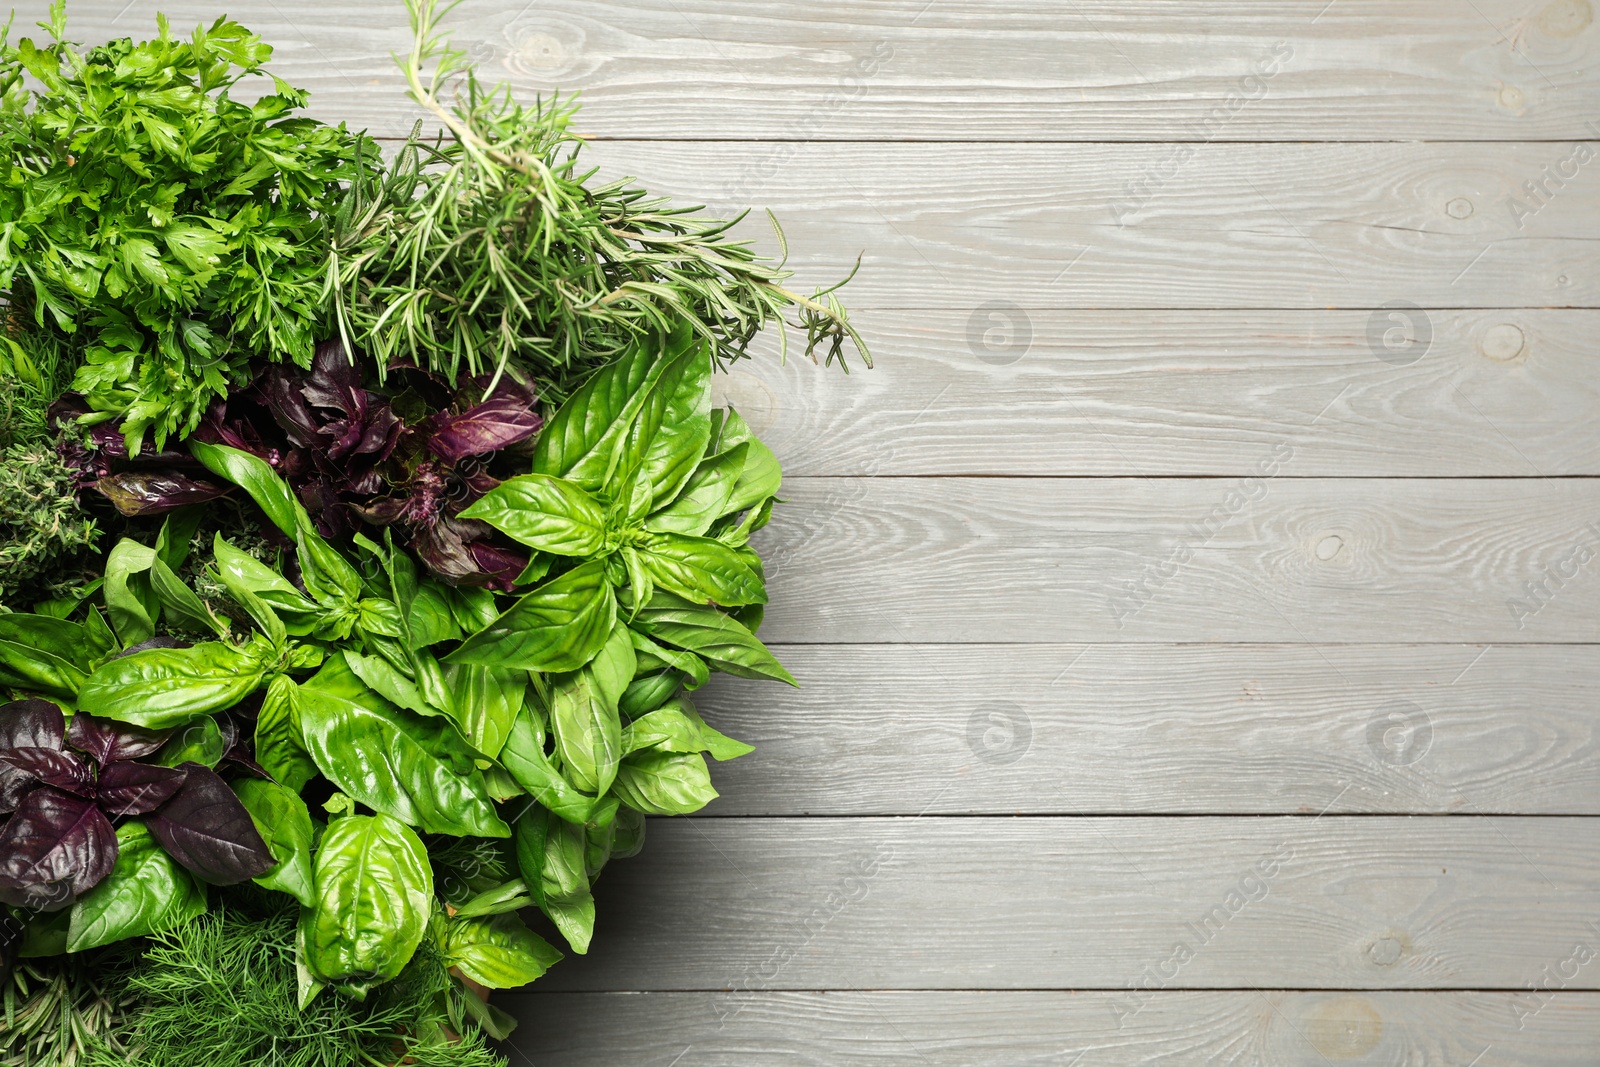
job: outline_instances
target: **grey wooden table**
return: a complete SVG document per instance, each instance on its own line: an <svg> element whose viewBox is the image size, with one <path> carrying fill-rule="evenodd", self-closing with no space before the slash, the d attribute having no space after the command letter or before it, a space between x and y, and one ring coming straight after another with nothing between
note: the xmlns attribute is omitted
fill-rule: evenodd
<svg viewBox="0 0 1600 1067"><path fill-rule="evenodd" d="M646 850L602 879L595 949L505 1003L522 1018L513 1063L674 1067L721 1065L1600 1064L1600 403L1600 33L1590 0L986 0L768 0L472 0L456 15L460 41L523 90L582 89L596 164L721 211L771 206L785 223L803 284L828 282L864 252L863 273L847 294L880 365L848 376L760 357L720 384L787 463L786 499L766 537L775 601L764 633L804 685L797 693L735 680L706 692L707 717L759 751L716 772L723 797L698 818L651 822ZM400 136L414 120L388 56L407 44L403 12L390 0L271 1L233 12L280 46L275 70L315 92L315 111ZM81 40L149 29L151 0L74 4ZM165 3L178 27L216 14L212 0Z"/></svg>

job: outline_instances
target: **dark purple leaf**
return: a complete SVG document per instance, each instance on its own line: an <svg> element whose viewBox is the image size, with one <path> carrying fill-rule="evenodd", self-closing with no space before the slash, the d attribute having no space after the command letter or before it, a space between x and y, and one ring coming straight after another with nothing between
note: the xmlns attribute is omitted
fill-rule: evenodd
<svg viewBox="0 0 1600 1067"><path fill-rule="evenodd" d="M148 730L109 720L99 719L79 711L74 716L67 733L67 741L71 746L89 754L102 766L120 760L131 760L153 753L164 743L171 731Z"/></svg>
<svg viewBox="0 0 1600 1067"><path fill-rule="evenodd" d="M449 465L465 458L499 450L532 437L542 425L534 393L513 382L504 379L492 395L480 403L456 414L441 413L428 420L424 432L432 432L427 441L427 449Z"/></svg>
<svg viewBox="0 0 1600 1067"><path fill-rule="evenodd" d="M98 779L98 791L101 807L114 816L138 815L151 811L165 803L175 795L186 779L186 771L179 769L120 760L103 766Z"/></svg>
<svg viewBox="0 0 1600 1067"><path fill-rule="evenodd" d="M0 901L18 907L47 912L59 911L104 879L113 868L119 850L112 825L93 801L42 786L30 792L0 833Z"/></svg>
<svg viewBox="0 0 1600 1067"><path fill-rule="evenodd" d="M184 506L210 501L229 492L229 488L215 483L196 479L172 470L137 470L102 477L93 483L93 488L109 499L122 515L132 517L160 515Z"/></svg>
<svg viewBox="0 0 1600 1067"><path fill-rule="evenodd" d="M14 767L7 763L0 762L0 815L15 811L29 790L37 784L36 779L30 774Z"/></svg>
<svg viewBox="0 0 1600 1067"><path fill-rule="evenodd" d="M146 821L146 825L174 859L207 882L221 886L239 883L264 874L275 862L246 809L219 775L198 763L186 762L181 768L187 776L175 795Z"/></svg>
<svg viewBox="0 0 1600 1067"><path fill-rule="evenodd" d="M33 747L61 749L65 743L66 731L65 718L60 707L51 701L40 699L29 699L10 702L0 707L0 754L9 748Z"/></svg>
<svg viewBox="0 0 1600 1067"><path fill-rule="evenodd" d="M525 554L506 549L487 541L466 542L465 549L486 579L482 584L503 592L510 592L516 579L528 565L529 557Z"/></svg>
<svg viewBox="0 0 1600 1067"><path fill-rule="evenodd" d="M31 747L14 747L0 753L0 760L46 785L82 796L94 796L93 781L88 765L76 755L57 748Z"/></svg>

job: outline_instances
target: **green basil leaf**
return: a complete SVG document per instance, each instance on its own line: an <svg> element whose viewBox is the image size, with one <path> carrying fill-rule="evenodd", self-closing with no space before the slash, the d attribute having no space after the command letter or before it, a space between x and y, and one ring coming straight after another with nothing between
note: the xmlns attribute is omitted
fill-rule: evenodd
<svg viewBox="0 0 1600 1067"><path fill-rule="evenodd" d="M265 672L261 656L251 648L242 649L220 642L206 642L187 648L145 650L109 661L95 670L82 684L78 696L80 711L151 729L161 729L182 724L194 717L232 707L259 686Z"/></svg>
<svg viewBox="0 0 1600 1067"><path fill-rule="evenodd" d="M636 653L636 673L656 670L663 666L674 668L687 676L688 688L695 689L702 685L709 679L710 669L702 658L691 652L665 647L638 630L630 628L629 636Z"/></svg>
<svg viewBox="0 0 1600 1067"><path fill-rule="evenodd" d="M667 338L642 338L609 365L601 369L570 395L543 428L536 443L532 472L567 478L593 493L610 483L619 462L622 450L638 415L666 368L696 342L685 324Z"/></svg>
<svg viewBox="0 0 1600 1067"><path fill-rule="evenodd" d="M745 464L732 495L725 506L725 514L739 511L752 506L776 495L781 485L781 466L772 451L753 434L743 419L730 407L725 418L719 440L719 448L726 449L740 443L748 443Z"/></svg>
<svg viewBox="0 0 1600 1067"><path fill-rule="evenodd" d="M645 521L645 528L653 532L671 532L695 536L703 536L716 519L728 513L728 505L745 464L748 442L742 442L727 450L706 459L697 467L679 495L667 506L649 516Z"/></svg>
<svg viewBox="0 0 1600 1067"><path fill-rule="evenodd" d="M192 454L211 472L244 489L272 522L287 536L295 539L303 524L309 528L309 517L286 483L272 469L266 461L246 452L223 445L209 444L190 438L187 443Z"/></svg>
<svg viewBox="0 0 1600 1067"><path fill-rule="evenodd" d="M242 778L233 783L234 791L250 814L277 864L272 870L254 879L260 886L290 894L304 906L315 907L316 899L311 853L315 831L308 808L298 794L276 783L253 778Z"/></svg>
<svg viewBox="0 0 1600 1067"><path fill-rule="evenodd" d="M581 824L614 815L617 805L615 798L599 798L583 793L557 770L545 754L543 733L533 712L525 708L515 719L499 757L507 773L545 808L565 820Z"/></svg>
<svg viewBox="0 0 1600 1067"><path fill-rule="evenodd" d="M451 611L459 627L467 634L475 633L493 623L501 613L493 593L489 589L463 586L457 587L445 586L429 578L434 586L443 590L447 593Z"/></svg>
<svg viewBox="0 0 1600 1067"><path fill-rule="evenodd" d="M516 845L519 866L542 911L551 919L575 953L585 954L592 938L595 914L586 859L587 836L584 828L538 809L526 813L518 822Z"/></svg>
<svg viewBox="0 0 1600 1067"><path fill-rule="evenodd" d="M667 752L682 753L709 751L719 761L735 758L753 751L753 747L731 739L705 725L698 715L685 714L686 701L680 700L642 716L624 728L622 739L624 751L629 753L652 748Z"/></svg>
<svg viewBox="0 0 1600 1067"><path fill-rule="evenodd" d="M722 671L742 677L775 679L799 687L797 683L753 634L738 622L710 607L647 608L640 613L635 625L660 642L694 652Z"/></svg>
<svg viewBox="0 0 1600 1067"><path fill-rule="evenodd" d="M234 600L242 606L276 647L283 643L279 633L306 636L315 629L322 609L305 597L295 586L271 568L236 548L218 534L214 540L215 574Z"/></svg>
<svg viewBox="0 0 1600 1067"><path fill-rule="evenodd" d="M140 643L154 636L156 624L159 620L160 603L151 585L148 573L155 556L154 550L124 537L113 547L107 558L103 596L110 620L120 641L126 646Z"/></svg>
<svg viewBox="0 0 1600 1067"><path fill-rule="evenodd" d="M528 474L504 481L460 513L460 519L480 519L521 543L537 550L563 556L586 557L601 551L605 538L605 514L598 501L576 484L565 479L539 474Z"/></svg>
<svg viewBox="0 0 1600 1067"><path fill-rule="evenodd" d="M639 549L640 556L654 583L678 595L699 603L712 602L725 605L740 605L766 602L767 596L761 576L735 551L715 539L674 534L658 534Z"/></svg>
<svg viewBox="0 0 1600 1067"><path fill-rule="evenodd" d="M161 527L154 547L158 558L171 570L175 572L181 568L188 557L192 542L203 519L205 509L200 505L191 505L168 514Z"/></svg>
<svg viewBox="0 0 1600 1067"><path fill-rule="evenodd" d="M124 822L117 830L118 854L111 874L71 905L66 951L76 953L129 938L153 933L203 915L207 905L205 888L161 847L143 823L135 820Z"/></svg>
<svg viewBox="0 0 1600 1067"><path fill-rule="evenodd" d="M468 742L486 757L493 759L498 756L522 706L528 680L526 671L506 669L473 664L452 664L444 669L444 685L452 701L454 718Z"/></svg>
<svg viewBox="0 0 1600 1067"><path fill-rule="evenodd" d="M214 769L226 753L225 738L215 718L209 715L205 715L184 726L167 739L155 756L153 762L166 767L177 767L191 761Z"/></svg>
<svg viewBox="0 0 1600 1067"><path fill-rule="evenodd" d="M613 859L625 859L638 855L644 844L646 825L645 815L631 808L623 808L618 814L612 825L612 848L611 855Z"/></svg>
<svg viewBox="0 0 1600 1067"><path fill-rule="evenodd" d="M677 496L704 456L711 435L711 360L709 348L700 342L673 361L641 411L634 435L630 437L628 448L641 450L638 466L650 484L651 500L646 512L663 507Z"/></svg>
<svg viewBox="0 0 1600 1067"><path fill-rule="evenodd" d="M621 725L617 702L634 674L635 658L627 627L619 621L593 661L581 670L553 678L549 698L551 728L561 760L577 786L587 792L604 795L613 780L622 754L620 741Z"/></svg>
<svg viewBox="0 0 1600 1067"><path fill-rule="evenodd" d="M631 718L636 718L658 708L677 693L683 681L681 674L677 671L670 670L662 672L640 675L631 682L619 702L619 711Z"/></svg>
<svg viewBox="0 0 1600 1067"><path fill-rule="evenodd" d="M324 834L317 850L314 876L316 904L301 912L300 929L304 939L305 961L313 976L325 982L380 982L395 978L410 960L426 932L433 903L433 877L426 850L412 829L386 814L349 816L335 820Z"/></svg>
<svg viewBox="0 0 1600 1067"><path fill-rule="evenodd" d="M419 686L382 657L364 656L351 649L345 649L342 655L351 671L369 688L390 702L418 714L431 717L441 715L445 712L428 701Z"/></svg>
<svg viewBox="0 0 1600 1067"><path fill-rule="evenodd" d="M473 636L443 660L448 664L473 664L536 671L567 671L577 669L594 656L611 632L616 616L616 600L599 561L584 564L550 580L519 599L511 608Z"/></svg>
<svg viewBox="0 0 1600 1067"><path fill-rule="evenodd" d="M510 829L499 819L480 772L460 773L434 753L447 751L452 741L443 733L454 729L441 720L423 720L392 705L368 689L353 698L309 684L300 688L298 701L299 721L305 745L320 771L342 791L371 808L428 832L464 836L507 837Z"/></svg>
<svg viewBox="0 0 1600 1067"><path fill-rule="evenodd" d="M72 700L90 673L90 664L98 655L98 647L87 628L78 623L43 615L11 613L0 615L0 684Z"/></svg>
<svg viewBox="0 0 1600 1067"><path fill-rule="evenodd" d="M153 554L149 578L155 594L161 603L166 613L188 623L193 627L207 629L220 636L226 631L223 625L215 618L196 594L180 581L176 575L158 554Z"/></svg>
<svg viewBox="0 0 1600 1067"><path fill-rule="evenodd" d="M437 583L429 581L420 584L406 611L406 624L410 634L409 647L416 649L451 640L459 640L466 635L451 612L449 601Z"/></svg>
<svg viewBox="0 0 1600 1067"><path fill-rule="evenodd" d="M696 753L677 753L652 749L632 754L623 760L613 789L622 803L645 814L663 815L686 814L699 810L718 795L711 783L708 769L703 757Z"/></svg>
<svg viewBox="0 0 1600 1067"><path fill-rule="evenodd" d="M513 913L486 918L457 919L449 923L444 953L444 964L458 968L469 979L491 989L509 989L521 987L535 980L564 956L559 951L533 932Z"/></svg>
<svg viewBox="0 0 1600 1067"><path fill-rule="evenodd" d="M298 686L285 675L277 675L269 684L257 717L254 748L256 761L268 774L296 793L317 774L316 766L305 749L301 735L297 706Z"/></svg>
<svg viewBox="0 0 1600 1067"><path fill-rule="evenodd" d="M476 894L454 909L454 917L463 919L505 914L533 905L526 883L521 878L489 888Z"/></svg>

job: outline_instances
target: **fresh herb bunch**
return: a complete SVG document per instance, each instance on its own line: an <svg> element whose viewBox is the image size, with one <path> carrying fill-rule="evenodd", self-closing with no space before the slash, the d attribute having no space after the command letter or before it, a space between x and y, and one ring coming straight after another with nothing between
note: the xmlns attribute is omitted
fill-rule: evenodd
<svg viewBox="0 0 1600 1067"><path fill-rule="evenodd" d="M426 1067L503 1067L505 1060L486 1047L482 1032L452 1001L454 984L437 951L425 947L399 977L366 1002L326 996L302 1009L298 1002L294 913L280 909L261 916L236 906L223 906L196 920L175 926L153 937L126 976L134 1004L112 1036L122 1048L107 1043L83 1061L83 1067L127 1067L133 1063L171 1067L341 1067L406 1063Z"/></svg>
<svg viewBox="0 0 1600 1067"><path fill-rule="evenodd" d="M185 40L173 37L163 16L156 39L136 44L125 38L83 51L66 40L65 3L57 0L43 28L54 42L42 48L26 37L11 45L8 24L0 36L0 139L6 151L0 197L0 288L15 311L31 316L39 329L68 337L82 358L74 383L101 420L119 419L131 451L151 432L157 444L193 430L210 402L243 382L249 355L308 364L322 317L322 274L326 259L318 217L338 201L361 156L377 151L347 131L291 115L307 95L274 77L275 90L249 106L231 99L230 90L247 76L260 75L272 49L243 27L223 17ZM24 73L42 83L41 93L26 89Z"/></svg>
<svg viewBox="0 0 1600 1067"><path fill-rule="evenodd" d="M28 324L8 321L0 333L0 447L54 442L56 431L50 424L49 409L68 387L77 366L75 355L62 338L55 334L29 328Z"/></svg>
<svg viewBox="0 0 1600 1067"><path fill-rule="evenodd" d="M119 948L86 955L21 960L4 979L3 1013L0 1017L0 1067L88 1067L91 1057L123 1051L116 1034L127 1025L138 997L127 988L126 950Z"/></svg>
<svg viewBox="0 0 1600 1067"><path fill-rule="evenodd" d="M0 451L0 606L18 609L25 593L44 600L62 592L50 583L52 576L73 577L65 572L97 543L98 527L79 503L75 475L52 447L17 444Z"/></svg>
<svg viewBox="0 0 1600 1067"><path fill-rule="evenodd" d="M569 129L575 107L556 98L521 105L505 85L486 86L438 23L456 4L408 0L415 45L401 61L413 98L443 123L447 136L430 145L414 135L387 172L367 168L333 218L328 281L336 325L347 347L369 351L380 370L400 360L455 376L531 372L547 395L559 400L583 375L614 359L641 336L685 321L710 344L717 365L742 357L761 328L776 323L787 348L786 312L796 311L809 356L844 363L846 344L871 359L833 292L844 282L806 297L782 287L790 272L756 254L732 229L740 221L700 218L698 206L675 206L623 180L591 187L594 169L579 169L580 138ZM452 105L443 100L452 82L459 82Z"/></svg>

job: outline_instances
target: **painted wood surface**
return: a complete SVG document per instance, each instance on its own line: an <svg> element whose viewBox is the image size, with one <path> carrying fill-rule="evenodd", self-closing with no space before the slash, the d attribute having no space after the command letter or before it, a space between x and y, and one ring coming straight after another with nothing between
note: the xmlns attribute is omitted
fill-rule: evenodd
<svg viewBox="0 0 1600 1067"><path fill-rule="evenodd" d="M873 372L842 375L793 357L780 365L773 342L717 380L722 398L736 406L783 458L789 475L1245 475L1279 441L1295 444L1294 474L1305 477L1594 475L1600 467L1600 362L1593 358L1600 314L1591 310L1507 309L1402 313L1401 309L1275 312L1211 311L1046 311L976 305L860 315L877 357Z"/></svg>
<svg viewBox="0 0 1600 1067"><path fill-rule="evenodd" d="M709 722L757 747L752 755L713 768L720 797L706 816L884 815L1016 813L1433 813L1600 814L1600 649L1536 645L959 645L776 646L777 653L803 685L798 691L720 676L694 698Z"/></svg>
<svg viewBox="0 0 1600 1067"><path fill-rule="evenodd" d="M530 5L521 0L479 0L458 11L458 41L489 70L525 91L581 91L589 105L583 128L601 136L693 139L1032 140L1270 140L1567 139L1586 136L1600 102L1591 0L1479 0L1459 6L1419 0L1232 0L1226 3L997 0L976 9L930 0L831 1L794 5L745 0L558 0ZM252 6L249 23L277 46L275 72L313 91L317 113L403 136L414 119L390 55L410 47L403 10L392 0ZM153 5L116 1L75 6L73 28L86 41L152 29ZM214 18L218 9L202 0L166 0L160 5L179 29ZM20 10L29 23L45 5L30 0Z"/></svg>
<svg viewBox="0 0 1600 1067"><path fill-rule="evenodd" d="M1497 1067L1591 1067L1600 1044L1600 995L1567 991L1553 994L1285 991L1153 992L1130 1013L1121 994L1109 992L884 992L757 992L732 1000L721 993L557 994L508 996L530 1029L512 1044L535 1055L538 1067L590 1067L596 1048L605 1048L616 1062L656 1067L693 1063L699 1067L836 1067L841 1064L881 1067L1187 1067L1201 1063L1235 1067L1321 1067L1349 1063L1403 1067L1407 1065L1493 1065Z"/></svg>
<svg viewBox="0 0 1600 1067"><path fill-rule="evenodd" d="M1294 479L1294 444L1286 441L1262 450L1254 477L1235 479L792 478L784 482L785 504L762 535L772 600L762 635L782 643L1262 642L1595 642L1600 634L1600 485L1589 479Z"/></svg>
<svg viewBox="0 0 1600 1067"><path fill-rule="evenodd" d="M652 820L642 856L607 867L596 887L597 927L588 956L568 959L539 981L545 990L1120 989L1148 984L1193 988L1282 988L1520 988L1585 944L1600 942L1600 820L1578 818L1329 816L1282 817L952 817ZM1585 965L1574 970L1569 989L1600 989L1600 967ZM921 787L930 803L945 783L930 775Z"/></svg>

